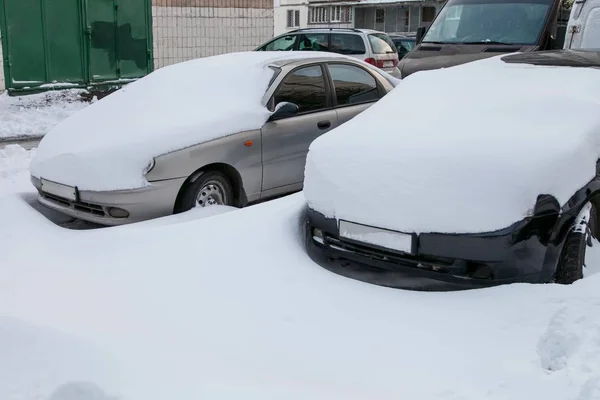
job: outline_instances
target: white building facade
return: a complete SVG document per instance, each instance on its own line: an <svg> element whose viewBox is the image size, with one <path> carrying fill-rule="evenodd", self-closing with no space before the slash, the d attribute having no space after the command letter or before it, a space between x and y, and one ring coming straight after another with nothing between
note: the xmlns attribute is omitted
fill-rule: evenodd
<svg viewBox="0 0 600 400"><path fill-rule="evenodd" d="M415 32L419 26L428 26L439 11L443 3L435 0L401 1L394 0L275 0L275 22L274 27L276 36L297 28L324 27L354 28L373 29L390 33L399 32Z"/></svg>

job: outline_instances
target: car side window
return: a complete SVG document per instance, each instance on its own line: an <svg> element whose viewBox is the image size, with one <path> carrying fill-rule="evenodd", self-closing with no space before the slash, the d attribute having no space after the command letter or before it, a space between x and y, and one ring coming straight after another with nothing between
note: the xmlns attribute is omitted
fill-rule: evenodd
<svg viewBox="0 0 600 400"><path fill-rule="evenodd" d="M290 51L294 50L294 46L297 36L298 35L288 35L281 37L270 42L261 48L262 51Z"/></svg>
<svg viewBox="0 0 600 400"><path fill-rule="evenodd" d="M289 102L297 105L300 113L315 111L327 108L327 99L324 75L320 65L314 65L295 70L285 77L274 95L273 102L274 106L282 102Z"/></svg>
<svg viewBox="0 0 600 400"><path fill-rule="evenodd" d="M303 51L329 51L329 33L307 33L299 35L298 46L298 50Z"/></svg>
<svg viewBox="0 0 600 400"><path fill-rule="evenodd" d="M333 82L335 95L337 101L337 105L349 105L377 101L380 97L376 79L369 73L363 69L355 66L344 64L329 64L328 68Z"/></svg>
<svg viewBox="0 0 600 400"><path fill-rule="evenodd" d="M331 52L339 53L346 55L360 55L366 53L366 49L365 44L362 37L358 35L354 34L340 33L331 33Z"/></svg>

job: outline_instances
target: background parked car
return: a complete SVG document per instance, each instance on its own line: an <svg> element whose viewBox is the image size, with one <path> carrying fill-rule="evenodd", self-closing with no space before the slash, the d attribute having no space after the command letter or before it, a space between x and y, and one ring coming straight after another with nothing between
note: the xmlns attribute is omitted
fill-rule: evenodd
<svg viewBox="0 0 600 400"><path fill-rule="evenodd" d="M272 40L258 47L255 51L326 51L351 56L357 58L382 69L393 76L399 78L400 74L398 68L398 52L395 45L386 33L378 31L366 29L342 28L306 28L294 30L276 37Z"/></svg>
<svg viewBox="0 0 600 400"><path fill-rule="evenodd" d="M395 45L398 52L398 59L400 60L407 54L415 47L416 39L416 34L411 34L408 33L404 34L387 34Z"/></svg>
<svg viewBox="0 0 600 400"><path fill-rule="evenodd" d="M429 27L421 26L416 31L416 47L398 63L403 78L415 72L449 67L481 59L495 56L501 53L531 52L563 48L567 14L562 11L563 0L447 0Z"/></svg>
<svg viewBox="0 0 600 400"><path fill-rule="evenodd" d="M31 181L38 190L40 204L71 216L104 225L119 225L168 215L215 204L241 207L253 202L302 190L305 161L309 146L314 139L354 117L391 91L398 80L372 66L354 58L330 53L261 53L250 51L204 58L163 68L88 107L64 121L44 137L31 164ZM221 84L236 75L245 75L245 80L225 89Z"/></svg>

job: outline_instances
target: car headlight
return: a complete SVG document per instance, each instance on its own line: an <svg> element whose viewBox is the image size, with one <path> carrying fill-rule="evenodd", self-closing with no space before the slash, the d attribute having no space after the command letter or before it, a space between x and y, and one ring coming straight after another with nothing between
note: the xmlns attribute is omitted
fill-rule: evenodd
<svg viewBox="0 0 600 400"><path fill-rule="evenodd" d="M153 157L148 164L144 169L143 171L143 175L145 175L147 174L154 168L155 164L155 160Z"/></svg>

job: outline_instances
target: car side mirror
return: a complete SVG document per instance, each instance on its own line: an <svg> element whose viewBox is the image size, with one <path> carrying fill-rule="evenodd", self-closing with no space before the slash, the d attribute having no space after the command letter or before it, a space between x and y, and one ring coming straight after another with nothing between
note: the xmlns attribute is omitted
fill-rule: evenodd
<svg viewBox="0 0 600 400"><path fill-rule="evenodd" d="M291 117L297 114L299 110L299 108L296 104L288 102L282 102L277 104L274 111L269 119L271 121L283 119Z"/></svg>
<svg viewBox="0 0 600 400"><path fill-rule="evenodd" d="M423 26L420 27L419 26L416 32L416 45L420 44L427 30L427 27Z"/></svg>

